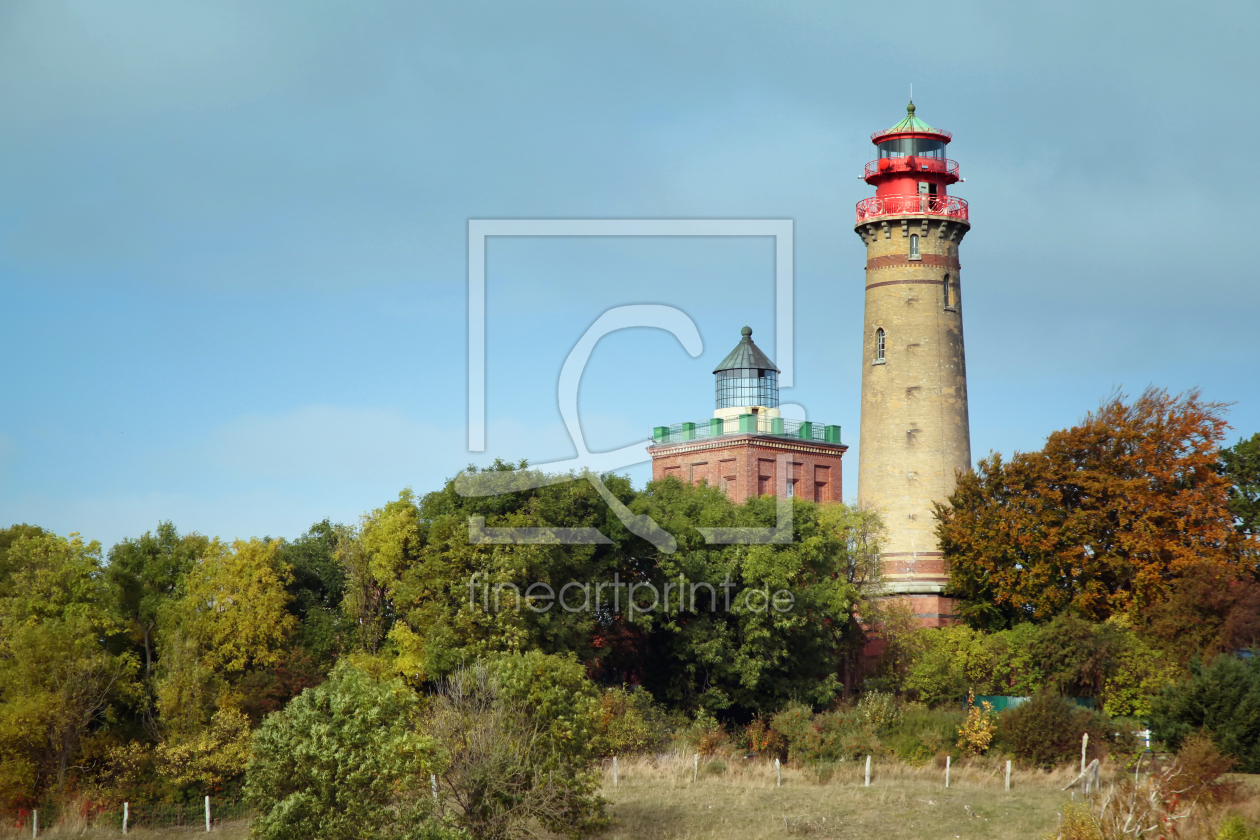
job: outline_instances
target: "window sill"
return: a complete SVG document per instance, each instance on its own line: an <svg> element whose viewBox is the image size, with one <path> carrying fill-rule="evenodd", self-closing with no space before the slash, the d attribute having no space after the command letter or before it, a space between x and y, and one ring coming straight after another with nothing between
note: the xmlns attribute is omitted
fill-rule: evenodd
<svg viewBox="0 0 1260 840"><path fill-rule="evenodd" d="M871 362L872 366L878 365L882 365L886 364L886 359L876 359Z"/></svg>
<svg viewBox="0 0 1260 840"><path fill-rule="evenodd" d="M944 310L950 312L957 312L959 307L951 305L947 305L949 306L944 306Z"/></svg>
<svg viewBox="0 0 1260 840"><path fill-rule="evenodd" d="M912 255L908 257L908 261L921 261L922 259L921 255Z"/></svg>

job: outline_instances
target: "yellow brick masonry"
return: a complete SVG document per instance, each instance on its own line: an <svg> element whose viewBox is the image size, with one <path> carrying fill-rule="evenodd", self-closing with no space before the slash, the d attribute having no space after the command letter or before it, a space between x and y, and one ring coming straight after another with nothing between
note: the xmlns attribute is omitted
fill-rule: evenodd
<svg viewBox="0 0 1260 840"><path fill-rule="evenodd" d="M971 462L958 247L969 226L958 220L913 216L883 219L856 227L867 247L858 505L880 510L889 531L884 567L892 593L937 595L946 583L934 530L933 501L944 500L955 488L955 470L970 470ZM882 364L876 361L876 333L881 327L885 333L885 357ZM951 610L947 599L940 599L937 617L927 623L941 623ZM920 260L910 259L911 236L918 235ZM942 285L947 274L951 283L948 307Z"/></svg>

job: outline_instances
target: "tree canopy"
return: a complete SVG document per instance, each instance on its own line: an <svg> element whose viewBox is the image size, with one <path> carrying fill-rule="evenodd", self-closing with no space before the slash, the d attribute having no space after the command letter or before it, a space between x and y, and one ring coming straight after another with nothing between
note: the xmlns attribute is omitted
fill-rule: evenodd
<svg viewBox="0 0 1260 840"><path fill-rule="evenodd" d="M963 600L962 613L976 626L999 628L1023 621L1045 622L1066 610L1095 621L1116 614L1142 610L1169 597L1176 579L1193 567L1210 566L1225 578L1235 579L1248 571L1244 563L1244 545L1228 508L1231 483L1217 468L1218 446L1224 435L1223 405L1202 400L1196 391L1176 396L1153 387L1131 402L1118 393L1074 427L1051 434L1041 451L1015 454L1007 463L997 453L981 460L975 473L960 474L955 492L937 508L937 532L950 572L950 589Z"/></svg>

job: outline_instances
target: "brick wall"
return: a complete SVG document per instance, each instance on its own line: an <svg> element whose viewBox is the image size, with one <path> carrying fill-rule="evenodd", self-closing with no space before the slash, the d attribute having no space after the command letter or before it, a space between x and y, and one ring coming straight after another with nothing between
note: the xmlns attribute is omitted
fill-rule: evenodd
<svg viewBox="0 0 1260 840"><path fill-rule="evenodd" d="M848 446L751 435L738 435L718 439L650 446L648 450L653 460L653 481L670 476L695 484L705 481L726 491L728 496L737 504L754 495L780 495L791 482L793 495L813 501L841 501L843 497L841 459Z"/></svg>

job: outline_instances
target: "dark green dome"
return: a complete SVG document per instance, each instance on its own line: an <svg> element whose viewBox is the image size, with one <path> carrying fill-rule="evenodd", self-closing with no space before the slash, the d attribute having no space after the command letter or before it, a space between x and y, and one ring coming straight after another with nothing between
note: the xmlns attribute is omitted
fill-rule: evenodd
<svg viewBox="0 0 1260 840"><path fill-rule="evenodd" d="M778 372L779 370L774 364L757 346L752 340L752 329L746 325L741 331L741 340L713 372L715 374L721 371L741 369L745 370L752 369Z"/></svg>

